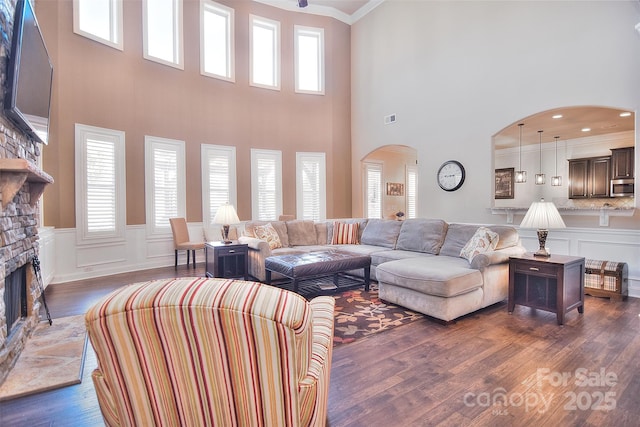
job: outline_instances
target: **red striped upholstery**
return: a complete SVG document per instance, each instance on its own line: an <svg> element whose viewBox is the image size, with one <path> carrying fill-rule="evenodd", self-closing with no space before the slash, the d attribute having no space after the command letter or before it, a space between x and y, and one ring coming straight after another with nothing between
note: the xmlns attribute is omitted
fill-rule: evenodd
<svg viewBox="0 0 640 427"><path fill-rule="evenodd" d="M184 278L151 281L122 287L101 300L86 313L87 330L98 360L98 367L92 375L103 417L108 425L169 426L290 426L325 425L332 349L334 298L321 296L309 302L297 294L255 282L220 279Z"/></svg>

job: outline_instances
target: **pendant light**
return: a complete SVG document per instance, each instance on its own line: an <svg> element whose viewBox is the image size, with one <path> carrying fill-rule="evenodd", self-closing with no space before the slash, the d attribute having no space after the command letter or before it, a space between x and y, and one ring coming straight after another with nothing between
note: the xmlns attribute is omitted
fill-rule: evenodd
<svg viewBox="0 0 640 427"><path fill-rule="evenodd" d="M557 147L559 136L555 136L555 174L556 175L551 178L551 185L554 186L562 186L562 178L559 174L558 176L557 167Z"/></svg>
<svg viewBox="0 0 640 427"><path fill-rule="evenodd" d="M515 182L518 183L525 183L527 178L527 174L526 171L522 170L521 158L522 154L522 150L521 146L522 142L522 131L524 124L525 123L520 123L519 125L518 123L519 131L519 170L515 172Z"/></svg>
<svg viewBox="0 0 640 427"><path fill-rule="evenodd" d="M539 135L539 173L535 175L535 184L537 185L541 185L545 184L546 179L545 174L542 173L542 167L541 142L543 129L538 131Z"/></svg>

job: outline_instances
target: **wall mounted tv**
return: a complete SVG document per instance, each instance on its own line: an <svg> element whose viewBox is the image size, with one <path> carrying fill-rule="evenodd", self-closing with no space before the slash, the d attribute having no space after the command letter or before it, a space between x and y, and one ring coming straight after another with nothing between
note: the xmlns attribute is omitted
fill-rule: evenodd
<svg viewBox="0 0 640 427"><path fill-rule="evenodd" d="M12 121L17 126L36 140L46 144L48 140L53 69L33 8L29 0L18 0L16 6L11 50L8 62L7 88L5 94L5 100L4 105L6 114Z"/></svg>

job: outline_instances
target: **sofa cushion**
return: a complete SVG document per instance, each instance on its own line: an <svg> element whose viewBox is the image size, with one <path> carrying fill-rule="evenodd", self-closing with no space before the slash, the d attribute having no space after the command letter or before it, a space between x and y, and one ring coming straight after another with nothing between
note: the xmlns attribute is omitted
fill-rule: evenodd
<svg viewBox="0 0 640 427"><path fill-rule="evenodd" d="M498 233L499 238L498 243L495 249L498 250L509 247L517 246L520 242L520 238L518 232L515 228L511 226L495 225L491 225L487 227L494 232Z"/></svg>
<svg viewBox="0 0 640 427"><path fill-rule="evenodd" d="M317 244L316 229L313 220L294 220L292 221L287 221L286 225L289 242L289 246L313 245Z"/></svg>
<svg viewBox="0 0 640 427"><path fill-rule="evenodd" d="M266 241L269 245L270 249L280 248L283 246L280 240L277 232L271 223L268 223L264 225L259 225L254 227L254 231L257 238Z"/></svg>
<svg viewBox="0 0 640 427"><path fill-rule="evenodd" d="M331 245L354 244L359 244L359 223L352 223L350 224L342 222L334 222L333 227L333 233L331 241Z"/></svg>
<svg viewBox="0 0 640 427"><path fill-rule="evenodd" d="M478 227L475 233L463 248L460 253L460 256L467 259L471 263L476 255L485 253L494 250L498 243L499 235L496 233L485 227Z"/></svg>
<svg viewBox="0 0 640 427"><path fill-rule="evenodd" d="M402 222L394 220L374 219L370 219L367 223L362 235L361 243L364 244L379 246L389 248L395 248L399 233L402 226Z"/></svg>
<svg viewBox="0 0 640 427"><path fill-rule="evenodd" d="M256 238L255 229L256 226L266 225L267 223L271 223L273 227L276 231L283 247L289 246L289 242L287 232L287 228L285 222L281 221L261 221L257 220L255 221L249 221L244 224L244 230L243 235Z"/></svg>
<svg viewBox="0 0 640 427"><path fill-rule="evenodd" d="M447 230L447 222L437 219L429 219L417 218L415 219L408 219L402 222L402 226L397 241L396 249L427 253L437 255L441 248L445 238Z"/></svg>
<svg viewBox="0 0 640 427"><path fill-rule="evenodd" d="M330 243L330 241L328 241L328 224L325 222L317 222L313 225L315 226L316 234L316 241L318 245L325 245Z"/></svg>
<svg viewBox="0 0 640 427"><path fill-rule="evenodd" d="M377 280L381 283L391 284L399 287L411 289L424 294L433 295L445 298L463 294L479 288L483 285L482 273L478 270L469 268L469 264L465 259L457 257L447 257L441 256L429 256L391 261L381 264L376 267Z"/></svg>
<svg viewBox="0 0 640 427"><path fill-rule="evenodd" d="M358 242L360 242L363 231L369 219L363 218L344 218L342 219L333 219L325 221L327 225L327 239L328 244L331 244L333 236L333 232L334 224L337 222L348 224L352 224L357 223L358 225Z"/></svg>
<svg viewBox="0 0 640 427"><path fill-rule="evenodd" d="M376 266L381 264L385 262L401 259L411 258L430 257L435 255L422 252L411 251L403 250L399 250L385 250L377 251L371 254L371 263Z"/></svg>

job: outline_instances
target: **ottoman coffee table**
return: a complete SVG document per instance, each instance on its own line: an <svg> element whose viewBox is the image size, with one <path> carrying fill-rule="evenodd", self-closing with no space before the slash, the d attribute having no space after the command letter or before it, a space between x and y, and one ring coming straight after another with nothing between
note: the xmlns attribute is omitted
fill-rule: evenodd
<svg viewBox="0 0 640 427"><path fill-rule="evenodd" d="M363 255L337 250L326 250L299 254L293 254L270 256L265 259L266 283L271 285L271 273L276 272L292 280L294 292L298 292L299 281L326 276L333 275L334 286L338 287L338 277L340 273L344 273L351 270L362 268L364 269L364 281L365 291L369 291L370 281L370 271L371 259L369 255Z"/></svg>

